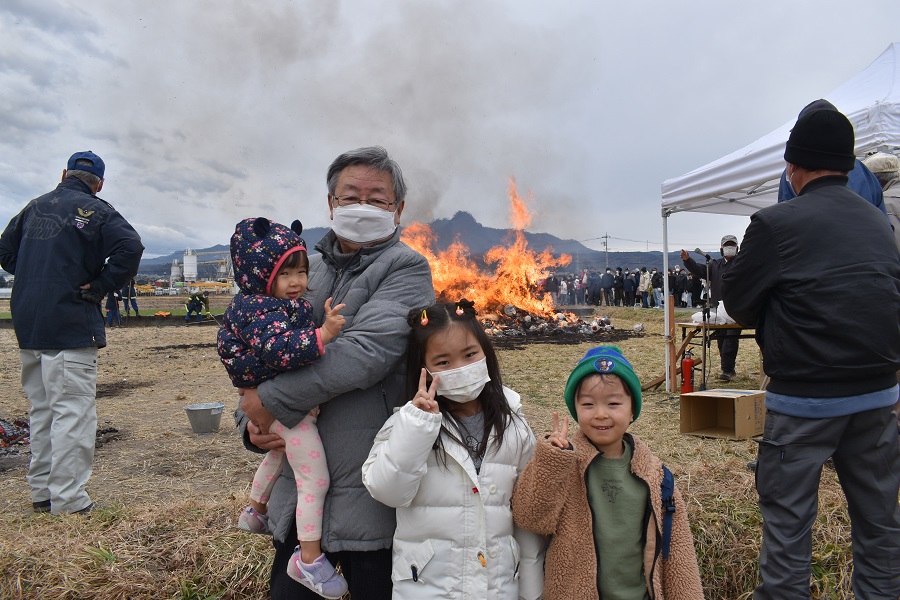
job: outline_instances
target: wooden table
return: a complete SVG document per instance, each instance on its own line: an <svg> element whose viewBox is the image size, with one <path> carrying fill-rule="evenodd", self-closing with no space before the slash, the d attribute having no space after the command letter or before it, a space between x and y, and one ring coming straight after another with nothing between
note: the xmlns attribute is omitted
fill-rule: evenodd
<svg viewBox="0 0 900 600"><path fill-rule="evenodd" d="M673 327L680 327L682 334L682 342L675 353L675 369L672 375L673 381L669 388L673 391L678 389L677 378L681 371L681 361L688 347L692 345L693 339L705 329L709 332L724 330L744 330L748 332L735 336L739 339L751 339L755 337L755 330L751 327L747 327L737 324L724 324L698 323L692 322L676 322ZM666 373L643 385L642 390L656 389L666 380ZM695 366L703 363L702 357L695 357Z"/></svg>

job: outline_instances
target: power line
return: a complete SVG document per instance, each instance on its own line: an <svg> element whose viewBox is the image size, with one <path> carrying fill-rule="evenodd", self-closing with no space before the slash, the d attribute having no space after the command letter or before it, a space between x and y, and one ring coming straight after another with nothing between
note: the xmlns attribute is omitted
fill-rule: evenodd
<svg viewBox="0 0 900 600"><path fill-rule="evenodd" d="M608 240L614 240L634 243L647 246L651 246L662 248L662 243L648 240L637 240L625 238L619 238L606 234L602 236L584 239L576 241L582 242L602 240L603 251L607 252L612 251L617 251L621 252L628 251L640 251L638 250L614 250L610 249ZM690 242L676 241L669 241L669 247L670 253L677 250L700 247L715 250L720 246L720 241L694 241Z"/></svg>

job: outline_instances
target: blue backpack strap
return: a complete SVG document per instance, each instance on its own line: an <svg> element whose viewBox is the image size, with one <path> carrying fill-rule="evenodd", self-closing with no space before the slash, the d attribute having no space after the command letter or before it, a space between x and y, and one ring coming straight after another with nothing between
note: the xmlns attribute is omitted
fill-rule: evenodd
<svg viewBox="0 0 900 600"><path fill-rule="evenodd" d="M672 527L673 516L676 510L674 498L674 477L668 468L662 464L663 477L661 485L661 489L663 516L663 530L661 552L663 558L669 558L670 550Z"/></svg>

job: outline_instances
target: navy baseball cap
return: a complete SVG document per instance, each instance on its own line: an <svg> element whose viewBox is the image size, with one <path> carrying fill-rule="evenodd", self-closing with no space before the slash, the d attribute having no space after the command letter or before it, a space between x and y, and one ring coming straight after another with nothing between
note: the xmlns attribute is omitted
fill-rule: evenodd
<svg viewBox="0 0 900 600"><path fill-rule="evenodd" d="M104 178L105 164L102 159L91 151L77 152L70 157L67 164L67 170L79 170L91 173L102 179Z"/></svg>

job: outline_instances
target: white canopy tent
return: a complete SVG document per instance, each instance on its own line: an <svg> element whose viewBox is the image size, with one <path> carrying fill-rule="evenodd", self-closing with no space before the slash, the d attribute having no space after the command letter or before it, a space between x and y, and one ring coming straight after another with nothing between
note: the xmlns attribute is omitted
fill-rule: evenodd
<svg viewBox="0 0 900 600"><path fill-rule="evenodd" d="M663 247L664 269L668 272L667 218L672 214L686 211L745 216L776 202L780 177L785 165L783 158L784 148L795 118L770 133L732 153L683 175L662 182ZM856 155L861 158L874 150L891 151L900 147L900 42L894 42L864 70L824 97L848 117L854 126L856 138ZM667 350L672 347L670 314L666 311ZM666 389L670 390L670 371L674 363L670 355L666 362ZM668 282L666 278L665 293L668 299Z"/></svg>

